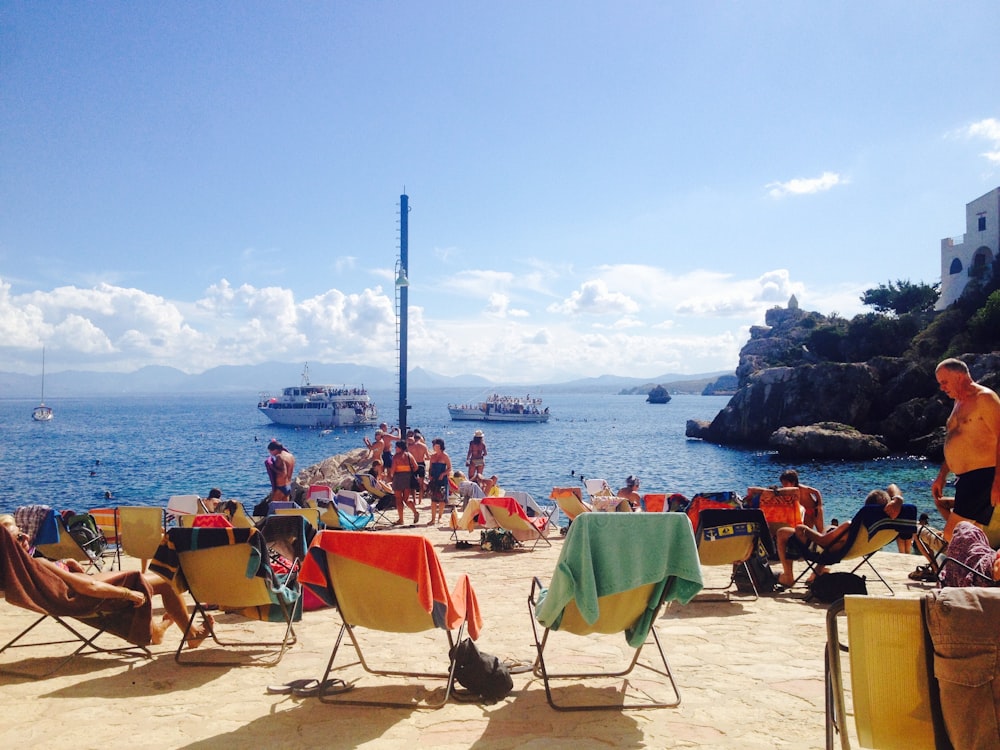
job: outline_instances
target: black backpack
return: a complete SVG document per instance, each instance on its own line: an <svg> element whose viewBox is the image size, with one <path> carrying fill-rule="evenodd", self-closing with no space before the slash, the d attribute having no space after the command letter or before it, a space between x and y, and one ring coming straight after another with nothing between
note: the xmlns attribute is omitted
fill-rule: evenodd
<svg viewBox="0 0 1000 750"><path fill-rule="evenodd" d="M738 590L742 593L753 593L755 587L759 594L773 593L778 587L778 578L774 573L769 564L767 552L759 541L755 551L746 562L746 566L736 563L734 571L734 582ZM747 573L749 567L749 578Z"/></svg>
<svg viewBox="0 0 1000 750"><path fill-rule="evenodd" d="M507 666L495 656L480 651L471 638L465 638L454 647L450 655L455 661L455 680L473 695L481 698L484 703L492 704L506 697L513 690L513 682Z"/></svg>

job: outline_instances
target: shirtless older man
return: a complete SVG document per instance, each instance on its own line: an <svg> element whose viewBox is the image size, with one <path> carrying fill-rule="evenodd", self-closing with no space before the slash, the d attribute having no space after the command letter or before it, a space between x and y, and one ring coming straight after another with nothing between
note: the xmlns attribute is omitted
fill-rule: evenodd
<svg viewBox="0 0 1000 750"><path fill-rule="evenodd" d="M945 521L944 538L950 541L955 525L962 521L971 521L986 530L992 545L1000 544L1000 529L989 529L995 506L1000 505L1000 477L996 470L1000 456L1000 398L993 390L974 382L965 362L952 358L938 364L935 373L940 389L955 401L948 420L944 448L945 460L932 486L932 496ZM949 473L956 474L954 506L950 506L944 497L944 486Z"/></svg>

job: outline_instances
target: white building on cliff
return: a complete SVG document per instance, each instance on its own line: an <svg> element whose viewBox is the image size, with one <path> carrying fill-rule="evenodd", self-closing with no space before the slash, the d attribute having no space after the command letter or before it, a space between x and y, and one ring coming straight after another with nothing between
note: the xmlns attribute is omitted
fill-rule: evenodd
<svg viewBox="0 0 1000 750"><path fill-rule="evenodd" d="M993 263L1000 254L1000 186L967 204L966 209L966 232L961 238L946 238L941 241L941 286L939 300L935 306L935 310L943 310L958 299L971 279L981 279L992 272Z"/></svg>

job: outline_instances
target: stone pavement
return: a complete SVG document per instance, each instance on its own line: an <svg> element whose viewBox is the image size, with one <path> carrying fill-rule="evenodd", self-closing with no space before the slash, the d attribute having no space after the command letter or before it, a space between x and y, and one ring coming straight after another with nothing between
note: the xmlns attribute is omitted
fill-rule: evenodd
<svg viewBox="0 0 1000 750"><path fill-rule="evenodd" d="M514 674L515 691L504 701L490 706L452 701L438 711L325 705L314 699L265 694L265 686L321 676L340 624L334 610L307 612L296 628L299 640L276 667L195 667L176 666L172 655L180 633L173 628L150 660L122 660L104 655L78 658L52 677L31 681L0 675L6 712L0 733L4 746L51 748L219 748L242 747L295 748L565 748L638 747L661 748L821 748L824 744L823 658L825 641L825 605L804 602L802 589L753 600L745 598L670 606L656 624L682 696L680 707L644 711L556 712L548 706L541 681L528 673ZM421 527L373 533L422 533L433 539L450 585L462 571L470 575L486 622L479 644L482 650L513 661L530 662L535 654L526 602L533 575L548 581L561 547L562 537L554 536L552 548L498 553L456 548L445 529ZM439 632L405 635L364 632L368 661L440 668L446 657L445 637ZM563 637L551 644L579 665L626 660L630 653L623 636ZM929 588L905 578L918 559L883 550L875 558L899 596L918 596ZM281 626L219 615L219 630L233 638L277 636ZM32 614L3 603L0 607L0 639L5 643L31 621ZM3 664L38 665L37 655L65 653L64 646L0 653ZM728 568L705 568L706 585L724 585ZM387 683L351 667L344 676L360 678L359 687ZM869 594L882 595L886 589L869 575ZM621 679L601 682L603 692L621 688Z"/></svg>

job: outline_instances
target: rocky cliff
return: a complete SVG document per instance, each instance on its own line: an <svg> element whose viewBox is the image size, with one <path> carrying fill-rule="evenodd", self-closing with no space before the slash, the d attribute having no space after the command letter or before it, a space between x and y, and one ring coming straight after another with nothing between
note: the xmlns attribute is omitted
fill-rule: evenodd
<svg viewBox="0 0 1000 750"><path fill-rule="evenodd" d="M686 434L716 443L774 448L792 457L864 458L892 454L914 454L939 459L944 427L952 402L938 390L932 363L919 363L903 358L880 357L861 363L822 362L810 352L807 343L813 330L827 320L820 314L801 311L796 304L785 308L774 308L767 313L766 326L754 327L740 355L737 392L711 423L689 421ZM970 354L959 357L969 365L974 379L996 390L1000 382L1000 351L989 354Z"/></svg>

